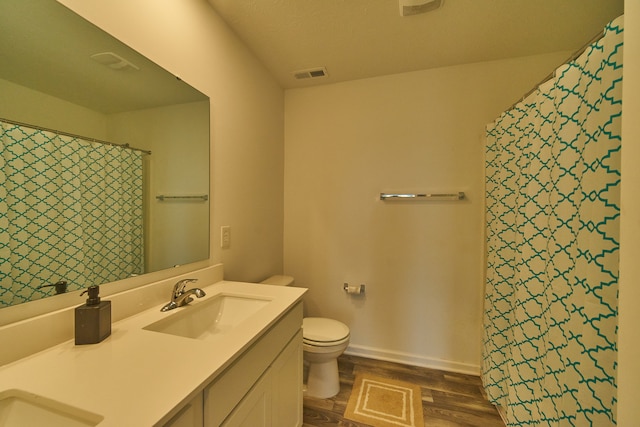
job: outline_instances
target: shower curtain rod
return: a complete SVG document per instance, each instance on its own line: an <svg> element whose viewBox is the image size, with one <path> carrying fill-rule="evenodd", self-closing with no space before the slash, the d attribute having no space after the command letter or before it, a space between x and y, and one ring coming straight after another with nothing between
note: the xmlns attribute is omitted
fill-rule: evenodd
<svg viewBox="0 0 640 427"><path fill-rule="evenodd" d="M604 34L604 30L601 30L587 42L577 50L569 57L563 61L561 65L567 64L580 56L590 46L594 43L603 38ZM519 103L523 101L530 95L536 91L539 87L541 85L553 78L555 75L556 69L546 76L540 81L529 91L504 111L508 111L512 109Z"/></svg>
<svg viewBox="0 0 640 427"><path fill-rule="evenodd" d="M141 152L150 155L151 151L128 146L130 144L119 144L103 140L98 139L65 132L53 129L43 127L31 124L25 123L3 118L0 117L0 121L11 124L21 126L33 128L38 130L50 132L66 136L73 138L77 138L89 141L106 145L114 146Z"/></svg>

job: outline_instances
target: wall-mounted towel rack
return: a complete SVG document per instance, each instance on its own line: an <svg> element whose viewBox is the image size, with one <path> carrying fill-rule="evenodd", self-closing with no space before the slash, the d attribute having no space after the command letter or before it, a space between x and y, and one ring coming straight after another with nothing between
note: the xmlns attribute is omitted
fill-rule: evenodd
<svg viewBox="0 0 640 427"><path fill-rule="evenodd" d="M161 201L163 201L171 199L186 199L207 201L208 199L208 195L159 195L155 198Z"/></svg>
<svg viewBox="0 0 640 427"><path fill-rule="evenodd" d="M432 200L436 201L445 200L461 200L465 198L465 192L458 192L456 193L418 193L398 194L380 193L380 200Z"/></svg>

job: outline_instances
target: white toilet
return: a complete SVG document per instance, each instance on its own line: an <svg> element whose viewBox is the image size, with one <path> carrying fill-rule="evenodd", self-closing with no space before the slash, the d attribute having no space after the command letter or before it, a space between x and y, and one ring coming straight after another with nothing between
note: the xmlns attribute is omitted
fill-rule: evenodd
<svg viewBox="0 0 640 427"><path fill-rule="evenodd" d="M308 364L308 376L305 391L306 395L319 398L329 398L335 396L340 390L337 359L348 346L350 335L349 328L341 322L332 319L317 317L303 318L303 358ZM272 285L289 286L293 284L294 280L291 276L276 275L268 278L260 283Z"/></svg>

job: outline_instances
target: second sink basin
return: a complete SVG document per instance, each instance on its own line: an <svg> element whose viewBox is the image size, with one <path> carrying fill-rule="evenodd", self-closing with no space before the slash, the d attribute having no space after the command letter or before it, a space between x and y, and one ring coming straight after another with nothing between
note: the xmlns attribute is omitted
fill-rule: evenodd
<svg viewBox="0 0 640 427"><path fill-rule="evenodd" d="M268 304L272 300L264 298L242 295L222 294L196 304L179 308L180 312L146 326L142 329L151 331L175 335L190 338L204 340L227 333L242 322Z"/></svg>
<svg viewBox="0 0 640 427"><path fill-rule="evenodd" d="M44 426L51 427L85 427L96 426L103 420L102 416L95 414L40 396L20 390L13 389L0 392L0 425L7 427Z"/></svg>

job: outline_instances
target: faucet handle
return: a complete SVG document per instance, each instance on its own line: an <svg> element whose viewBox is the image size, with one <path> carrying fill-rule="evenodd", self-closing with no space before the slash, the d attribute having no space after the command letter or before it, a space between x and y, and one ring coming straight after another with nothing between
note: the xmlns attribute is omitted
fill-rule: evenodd
<svg viewBox="0 0 640 427"><path fill-rule="evenodd" d="M175 284L173 289L173 293L174 297L176 297L183 293L186 286L189 283L197 282L199 280L197 279L182 279Z"/></svg>

